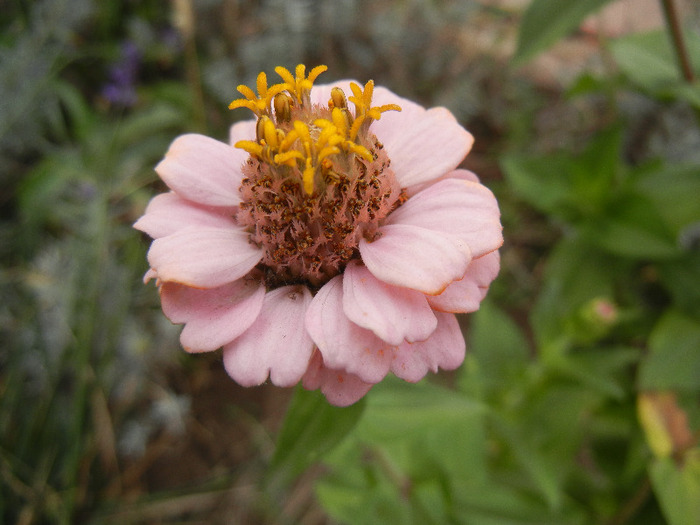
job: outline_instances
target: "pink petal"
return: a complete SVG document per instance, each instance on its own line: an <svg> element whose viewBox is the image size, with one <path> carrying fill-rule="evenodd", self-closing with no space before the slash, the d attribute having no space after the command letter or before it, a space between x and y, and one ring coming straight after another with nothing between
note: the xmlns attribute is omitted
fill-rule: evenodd
<svg viewBox="0 0 700 525"><path fill-rule="evenodd" d="M459 313L464 313L476 311L486 294L491 283L499 273L500 265L499 251L494 251L479 258L472 260L463 278L450 284L441 295L428 297L428 301L434 309L446 312Z"/></svg>
<svg viewBox="0 0 700 525"><path fill-rule="evenodd" d="M374 276L386 283L419 291L432 295L440 294L452 281L462 278L471 259L469 246L455 236L416 226L404 224L390 224L380 227L381 237L371 242L362 239L359 244L360 254L365 265Z"/></svg>
<svg viewBox="0 0 700 525"><path fill-rule="evenodd" d="M260 312L265 294L265 289L260 280L240 279L218 288L201 290L174 283L164 283L160 290L162 307L165 314L173 323L186 323L180 338L183 347L189 352L212 351L237 338L250 327Z"/></svg>
<svg viewBox="0 0 700 525"><path fill-rule="evenodd" d="M152 269L148 268L150 269L144 274L143 280L144 284L146 284L152 279L157 279L158 277L157 273Z"/></svg>
<svg viewBox="0 0 700 525"><path fill-rule="evenodd" d="M463 335L456 318L453 314L437 312L438 326L432 336L425 341L413 343L406 342L399 346L391 368L392 372L397 376L407 381L416 382L423 378L428 371L438 372L438 368L449 370L457 368L464 360L466 347Z"/></svg>
<svg viewBox="0 0 700 525"><path fill-rule="evenodd" d="M307 312L306 321L307 330L322 354L325 365L331 369L342 370L357 375L360 380L370 383L377 383L385 376L390 367L394 347L379 339L374 333L351 322L343 311L343 276L339 275L333 278L321 288L312 301Z"/></svg>
<svg viewBox="0 0 700 525"><path fill-rule="evenodd" d="M185 199L204 205L230 207L240 204L239 189L242 177L241 167L248 157L246 152L205 136L196 134L187 134L179 137L172 143L165 157L156 167L157 172L167 185Z"/></svg>
<svg viewBox="0 0 700 525"><path fill-rule="evenodd" d="M313 351L313 343L306 330L304 321L307 308L312 298L310 291L305 286L285 286L266 293L259 316L246 332L238 338L224 347L223 359L225 368L230 376L241 385L248 386L261 385L270 376L271 381L278 386L287 387L296 384L306 371Z"/></svg>
<svg viewBox="0 0 700 525"><path fill-rule="evenodd" d="M397 224L417 226L456 237L468 246L473 257L477 258L498 248L503 244L502 228L500 222L500 213L496 199L488 188L478 183L456 179L445 179L430 186L410 198L401 206L389 215L385 224Z"/></svg>
<svg viewBox="0 0 700 525"><path fill-rule="evenodd" d="M437 321L424 294L405 288L400 288L383 283L374 277L367 268L357 261L352 261L345 269L343 281L343 309L348 318L356 324L371 331L382 340L392 345L397 345L406 340L411 342L425 340L436 329Z"/></svg>
<svg viewBox="0 0 700 525"><path fill-rule="evenodd" d="M391 103L397 104L403 108L401 112L391 111L383 113L380 120L372 123L370 129L383 144L391 161L391 165L401 186L406 187L435 179L456 168L471 149L474 140L472 135L462 127L447 109L440 107L427 110L415 103L400 97L382 87L375 87L373 101L373 105L381 105Z"/></svg>
<svg viewBox="0 0 700 525"><path fill-rule="evenodd" d="M169 235L190 226L198 226L222 228L236 227L236 223L230 214L222 212L221 208L213 208L201 206L181 198L174 191L157 195L149 203L143 216L134 224L134 228L144 232L154 239Z"/></svg>
<svg viewBox="0 0 700 525"><path fill-rule="evenodd" d="M256 119L251 120L239 121L232 125L229 131L229 143L232 147L237 142L241 140L255 140L256 130L255 132L256 124ZM246 153L244 160L248 158Z"/></svg>
<svg viewBox="0 0 700 525"><path fill-rule="evenodd" d="M469 170L461 169L457 169L446 173L436 179L426 182L414 185L406 188L406 192L409 197L412 197L421 191L436 183L446 179L456 179L479 183L481 183L477 175Z"/></svg>
<svg viewBox="0 0 700 525"><path fill-rule="evenodd" d="M325 367L320 353L317 349L313 354L307 370L302 379L302 385L308 390L320 389L327 399L329 403L336 406L343 407L348 406L356 402L364 396L371 388L373 384L362 381L356 375L348 373L342 370L335 370Z"/></svg>
<svg viewBox="0 0 700 525"><path fill-rule="evenodd" d="M246 275L262 258L262 250L249 242L247 233L241 229L193 228L182 230L168 236L157 239L153 242L148 253L149 264L161 281L171 281L197 288L214 288L237 280Z"/></svg>

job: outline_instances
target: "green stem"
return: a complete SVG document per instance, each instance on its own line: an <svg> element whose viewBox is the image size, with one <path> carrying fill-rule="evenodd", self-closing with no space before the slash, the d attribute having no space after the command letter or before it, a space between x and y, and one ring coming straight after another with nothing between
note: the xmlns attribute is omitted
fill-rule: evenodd
<svg viewBox="0 0 700 525"><path fill-rule="evenodd" d="M72 401L70 434L73 438L72 446L66 451L65 469L63 481L66 493L61 524L73 523L76 509L82 502L83 497L80 477L86 455L86 448L91 430L86 429L86 422L89 418L90 398L95 387L96 379L91 363L95 341L99 312L98 308L102 277L100 272L89 271L94 268L106 268L108 255L108 231L109 209L107 199L110 192L108 187L103 187L90 215L94 230L89 232L89 246L79 245L85 250L79 264L84 276L80 297L75 307L76 324L75 347L70 355L75 371L75 389Z"/></svg>
<svg viewBox="0 0 700 525"><path fill-rule="evenodd" d="M677 12L673 0L661 0L662 5L668 29L671 35L673 44L677 57L683 78L689 83L694 82L694 76L687 51L684 42L682 30Z"/></svg>

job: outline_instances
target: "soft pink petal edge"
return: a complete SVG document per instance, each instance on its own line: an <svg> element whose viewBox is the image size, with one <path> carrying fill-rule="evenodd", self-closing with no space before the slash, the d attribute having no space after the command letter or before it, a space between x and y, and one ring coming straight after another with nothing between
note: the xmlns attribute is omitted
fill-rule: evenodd
<svg viewBox="0 0 700 525"><path fill-rule="evenodd" d="M246 152L206 136L197 134L186 134L175 139L163 159L155 168L157 173L168 186L183 198L207 206L233 207L240 203L239 189L242 178L241 167L249 155Z"/></svg>
<svg viewBox="0 0 700 525"><path fill-rule="evenodd" d="M463 179L445 178L427 187L410 198L400 207L387 217L385 224L399 224L415 226L456 237L468 246L473 258L477 258L498 249L503 243L502 229L498 204L492 192L481 184Z"/></svg>
<svg viewBox="0 0 700 525"><path fill-rule="evenodd" d="M247 233L238 227L225 229L217 228L191 227L167 236L154 240L148 253L149 264L161 281L172 281L196 288L214 288L239 279L246 275L262 258L262 250L250 244Z"/></svg>
<svg viewBox="0 0 700 525"><path fill-rule="evenodd" d="M472 260L463 278L454 282L440 295L428 297L429 304L436 310L455 313L467 313L477 311L491 284L498 274L500 269L500 256L498 251L494 251L479 258Z"/></svg>
<svg viewBox="0 0 700 525"><path fill-rule="evenodd" d="M181 198L174 191L157 195L151 199L142 217L135 222L133 227L145 233L155 239L169 235L191 226L226 228L236 227L236 223L229 212L224 211L220 208L210 207L199 205Z"/></svg>
<svg viewBox="0 0 700 525"><path fill-rule="evenodd" d="M371 273L380 280L391 285L413 289L431 295L440 294L452 281L462 278L471 259L471 253L468 245L455 236L412 225L396 224L389 224L378 228L381 236L371 242L362 239L358 245L362 260Z"/></svg>
<svg viewBox="0 0 700 525"><path fill-rule="evenodd" d="M330 404L341 407L352 405L366 395L373 385L362 380L357 376L342 370L333 370L324 365L321 353L317 349L313 354L307 370L302 379L302 384L305 389L310 390L320 389Z"/></svg>
<svg viewBox="0 0 700 525"><path fill-rule="evenodd" d="M401 186L406 187L433 180L456 168L471 150L474 140L472 134L462 127L450 111L442 107L426 109L411 101L398 96L385 87L375 87L373 101L374 105L397 104L402 108L401 112L390 111L383 113L380 120L372 123L370 129L382 143L391 161L391 165Z"/></svg>
<svg viewBox="0 0 700 525"><path fill-rule="evenodd" d="M382 380L389 371L391 364L393 346L378 338L374 333L351 322L347 317L343 308L343 275L338 275L332 279L319 290L309 306L306 317L306 327L312 339L322 354L325 365L331 369L342 370L357 375L363 382L376 383Z"/></svg>
<svg viewBox="0 0 700 525"><path fill-rule="evenodd" d="M392 286L380 281L359 261L353 261L346 266L343 277L343 309L348 318L356 324L371 331L381 339L393 345L401 344L405 340L413 342L427 339L437 326L437 321L424 294L413 290Z"/></svg>
<svg viewBox="0 0 700 525"><path fill-rule="evenodd" d="M243 386L261 385L268 377L276 386L287 387L297 384L306 371L314 346L304 324L305 316L312 297L310 292L305 286L286 286L268 292L265 296L260 313L248 330L235 340L224 346L223 356L225 369L232 378Z"/></svg>
<svg viewBox="0 0 700 525"><path fill-rule="evenodd" d="M464 359L466 348L465 341L456 317L452 314L436 312L438 323L437 328L431 337L424 341L415 343L405 343L399 346L395 352L391 370L396 376L410 382L416 382L423 378L428 371L437 372L439 368L451 370L460 366Z"/></svg>
<svg viewBox="0 0 700 525"><path fill-rule="evenodd" d="M246 120L237 122L232 125L229 130L229 144L235 147L235 143L241 140L255 140L256 119L252 120ZM247 160L248 154L243 150L236 150L243 152L243 161ZM243 109L239 109L238 111L246 111Z"/></svg>
<svg viewBox="0 0 700 525"><path fill-rule="evenodd" d="M253 324L260 312L265 294L265 289L260 280L248 279L239 280L214 289L197 289L174 283L165 282L160 288L161 300L163 312L172 322L185 324L180 337L181 343L187 352L198 352L213 351L234 340L242 334Z"/></svg>

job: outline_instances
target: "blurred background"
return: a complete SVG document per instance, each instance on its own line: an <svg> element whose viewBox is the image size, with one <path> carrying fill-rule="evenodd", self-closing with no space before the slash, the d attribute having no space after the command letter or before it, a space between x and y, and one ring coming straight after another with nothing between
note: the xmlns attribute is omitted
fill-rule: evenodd
<svg viewBox="0 0 700 525"><path fill-rule="evenodd" d="M581 0L573 3L554 0L0 0L0 522L22 524L219 524L444 523L487 524L700 524L700 114L700 6L691 0ZM480 311L462 320L469 352L462 368L410 386L389 380L371 390L365 401L345 410L327 406L316 394L270 387L242 389L226 376L219 353L189 356L179 348L179 330L161 314L156 286L142 284L149 240L131 227L153 195L165 189L152 170L177 134L196 131L226 141L228 126L249 114L226 109L239 84L252 84L259 71L327 64L321 83L343 78L370 79L426 106L446 105L477 140L465 162L499 198L505 235L501 273Z"/></svg>

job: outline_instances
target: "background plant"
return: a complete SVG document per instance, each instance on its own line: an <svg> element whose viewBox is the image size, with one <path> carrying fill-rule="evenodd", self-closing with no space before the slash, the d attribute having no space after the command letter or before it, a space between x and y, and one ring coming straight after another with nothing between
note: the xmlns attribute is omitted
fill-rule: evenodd
<svg viewBox="0 0 700 525"><path fill-rule="evenodd" d="M700 213L699 38L697 13L691 4L676 32L683 36L685 67L669 31L627 35L593 44L593 57L567 82L542 81L535 57L578 29L584 17L607 2L534 0L523 13L498 2L325 0L176 2L166 9L161 2L41 0L5 3L0 14L0 235L0 514L6 523L251 523L645 523L694 524L700 522L700 455L698 449L700 370ZM218 356L189 359L180 351L176 329L159 313L155 289L142 286L146 243L130 226L157 188L153 167L179 132L201 131L224 140L233 115L225 111L239 83L249 84L260 71L300 63L329 65L329 78L370 78L426 105L446 104L478 139L467 162L499 196L505 229L503 271L479 312L463 321L470 351L462 369L413 386L388 381L374 388L365 402L343 410L329 407L318 394L297 390L292 398L276 390L238 388L222 374ZM514 54L502 43L516 41Z"/></svg>

